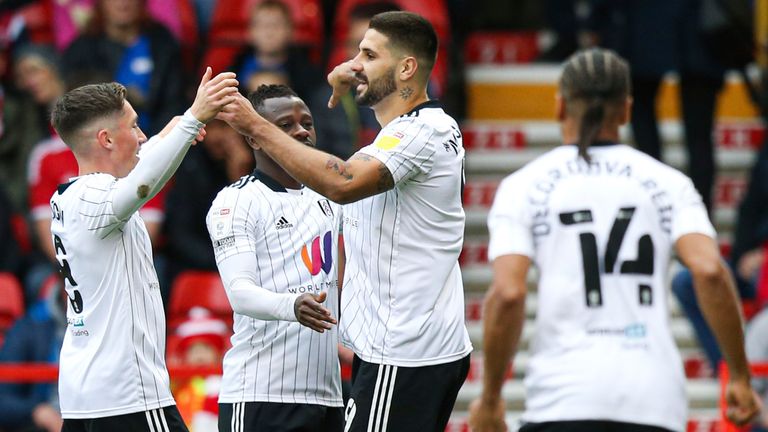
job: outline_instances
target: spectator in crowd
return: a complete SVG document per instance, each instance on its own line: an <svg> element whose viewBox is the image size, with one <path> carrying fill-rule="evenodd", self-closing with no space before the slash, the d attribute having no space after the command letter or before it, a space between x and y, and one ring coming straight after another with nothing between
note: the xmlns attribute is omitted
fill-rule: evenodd
<svg viewBox="0 0 768 432"><path fill-rule="evenodd" d="M209 311L203 308L197 307L190 310L189 319L181 324L176 330L176 334L179 338L178 351L181 355L181 364L188 366L209 367L215 367L220 365L227 345L227 339L231 334L229 326L221 320L211 317ZM221 381L221 375L211 375L206 377L202 376L196 376L187 380L175 387L174 393L179 411L189 428L190 432L217 432L218 416L218 397Z"/></svg>
<svg viewBox="0 0 768 432"><path fill-rule="evenodd" d="M4 86L0 91L0 98L2 102L2 119L0 123L0 180L6 187L15 212L24 215L27 210L27 171L30 154L35 145L50 134L48 115L51 94L57 92L56 83L51 83L51 74L56 72L57 58L52 49L38 45L21 45L15 52L10 67L18 79L15 87ZM6 68L4 55L0 55L0 76Z"/></svg>
<svg viewBox="0 0 768 432"><path fill-rule="evenodd" d="M303 99L311 95L314 90L322 84L322 71L309 61L307 52L293 43L293 19L289 7L280 0L263 0L252 9L248 32L248 44L236 57L233 64L229 69L237 74L242 86L247 83L253 73L265 70L278 70L287 74L290 84Z"/></svg>
<svg viewBox="0 0 768 432"><path fill-rule="evenodd" d="M182 271L192 269L216 271L216 264L205 222L205 218L209 208L218 191L252 171L254 166L253 155L242 136L222 121L213 120L206 125L207 134L203 142L191 148L176 172L174 182L167 194L166 203L165 245L164 250L167 267L167 281L166 286L170 286L175 276Z"/></svg>
<svg viewBox="0 0 768 432"><path fill-rule="evenodd" d="M702 2L698 0L631 0L625 1L593 0L593 11L590 21L590 28L597 30L601 46L613 49L626 58L632 67L633 100L631 125L635 144L637 148L657 159L662 160L662 144L657 122L656 103L659 88L666 73L676 71L679 77L682 113L683 139L688 153L688 171L708 210L712 211L712 193L716 169L714 155L713 131L716 97L724 82L725 67L720 64L701 37L698 18Z"/></svg>
<svg viewBox="0 0 768 432"><path fill-rule="evenodd" d="M19 247L12 228L13 208L6 192L4 185L0 184L0 272L10 272L18 275L21 269L21 262L22 258L19 251Z"/></svg>
<svg viewBox="0 0 768 432"><path fill-rule="evenodd" d="M179 45L168 29L147 17L146 0L98 0L94 13L85 32L73 41L63 55L63 70L65 79L71 86L93 82L115 81L127 86L129 99L139 115L140 127L150 135L157 133L184 105L184 80Z"/></svg>
<svg viewBox="0 0 768 432"><path fill-rule="evenodd" d="M10 330L0 351L0 362L44 362L57 363L66 325L65 307L66 299L60 283L51 283L40 298ZM0 383L0 429L9 432L24 431L59 432L62 426L62 421L58 405L57 389L55 383L25 383Z"/></svg>

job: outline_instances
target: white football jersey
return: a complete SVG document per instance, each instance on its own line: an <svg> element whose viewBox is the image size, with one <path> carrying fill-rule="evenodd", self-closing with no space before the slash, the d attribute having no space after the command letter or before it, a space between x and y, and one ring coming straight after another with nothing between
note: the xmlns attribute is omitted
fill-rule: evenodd
<svg viewBox="0 0 768 432"><path fill-rule="evenodd" d="M461 134L455 121L443 111L435 101L429 101L386 125L372 143L358 152L379 159L391 171L395 184L393 189L344 206L344 234L347 259L344 277L340 323L341 341L366 362L410 367L440 364L457 360L469 354L472 348L465 325L463 284L458 259L463 243L465 216L462 203L464 149Z"/></svg>
<svg viewBox="0 0 768 432"><path fill-rule="evenodd" d="M687 404L682 363L670 329L666 287L674 242L684 234L699 233L716 236L701 199L690 180L679 172L626 145L607 143L590 147L591 164L577 157L576 145L559 146L506 178L498 189L488 222L490 234L489 256L491 260L502 255L519 254L530 257L539 270L536 330L530 348L531 356L526 376L526 411L522 419L533 422L598 419L645 424L681 431L685 430Z"/></svg>
<svg viewBox="0 0 768 432"><path fill-rule="evenodd" d="M174 404L165 363L165 318L158 280L153 264L152 247L144 223L136 211L126 220L119 220L112 211L112 202L118 180L109 174L87 174L61 186L51 198L53 239L57 257L61 266L69 302L67 313L68 325L61 351L59 381L60 405L63 418L92 418L113 416L160 408Z"/></svg>
<svg viewBox="0 0 768 432"><path fill-rule="evenodd" d="M256 171L219 192L213 203L206 220L218 264L230 257L244 255L251 261L260 287L276 293L328 293L324 305L338 318L338 244L341 210L339 206L308 188L290 192L265 174ZM265 402L313 404L338 407L343 406L338 351L338 332L335 326L321 334L294 321L261 320L235 313L232 347L224 357L220 403Z"/></svg>

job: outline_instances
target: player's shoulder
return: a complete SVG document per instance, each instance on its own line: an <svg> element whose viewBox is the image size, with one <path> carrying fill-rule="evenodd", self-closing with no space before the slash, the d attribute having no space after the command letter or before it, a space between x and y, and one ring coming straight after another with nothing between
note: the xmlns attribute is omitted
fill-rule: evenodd
<svg viewBox="0 0 768 432"><path fill-rule="evenodd" d="M458 124L451 116L446 113L439 102L435 100L429 100L415 107L408 112L399 116L386 125L382 130L402 130L405 128L417 128L425 132L434 133L448 133L454 129L458 130Z"/></svg>
<svg viewBox="0 0 768 432"><path fill-rule="evenodd" d="M630 162L635 169L642 172L637 173L644 176L650 176L656 179L658 184L674 187L682 184L686 184L690 182L690 178L681 171L658 160L637 149L627 145L622 145L617 149L625 153L624 157Z"/></svg>
<svg viewBox="0 0 768 432"><path fill-rule="evenodd" d="M558 146L546 152L527 163L522 167L509 175L502 180L502 184L514 184L521 187L524 183L529 183L534 180L539 176L548 174L553 167L560 164L565 160L572 159L577 155L574 151L566 146Z"/></svg>
<svg viewBox="0 0 768 432"><path fill-rule="evenodd" d="M253 174L249 174L241 177L237 180L223 187L217 194L213 201L213 206L227 204L237 202L248 201L253 194L249 193L257 180Z"/></svg>

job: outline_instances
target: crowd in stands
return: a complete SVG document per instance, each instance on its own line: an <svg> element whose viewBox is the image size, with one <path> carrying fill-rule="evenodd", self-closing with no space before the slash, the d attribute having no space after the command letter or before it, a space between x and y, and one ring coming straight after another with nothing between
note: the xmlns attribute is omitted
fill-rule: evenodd
<svg viewBox="0 0 768 432"><path fill-rule="evenodd" d="M324 79L333 66L355 55L370 18L379 12L402 9L420 13L432 22L440 39L439 57L429 87L430 96L446 101L447 109L460 118L463 111L462 41L469 31L481 28L510 30L551 27L559 38L538 60L560 62L587 41L614 49L631 62L634 99L632 131L638 147L659 159L663 153L653 104L664 73L677 71L681 79L683 118L691 175L710 210L715 166L712 136L716 93L723 87L726 66L694 37L695 19L682 28L674 18L694 15L702 2L697 0L573 1L568 0L489 2L461 0L34 0L0 1L0 304L0 362L56 362L66 324L66 305L50 234L50 197L58 185L77 175L77 163L72 153L49 124L49 108L65 91L92 82L118 81L128 88L128 99L139 115L139 126L150 137L191 102L200 72L205 67L236 72L243 94L263 84L289 84L313 111L319 148L346 159L374 138L379 128L371 110L355 105L353 92L342 97L338 109L326 108L331 92ZM152 241L169 323L169 363L219 364L231 333L231 309L204 311L185 305L176 291L190 277L195 284L217 269L204 217L219 190L255 169L252 151L242 137L222 121L212 121L204 141L191 149L168 186L140 210ZM739 278L741 295L763 306L768 299L768 146L763 146L756 160L746 196L740 208L730 264ZM59 430L62 421L56 410L55 384L0 384L0 431ZM181 413L202 431L215 424L217 381L200 378L175 384ZM713 371L721 357L695 303L689 276L684 273L675 278L674 291L693 323ZM768 358L765 331L752 332L754 359ZM768 311L758 314L760 328L768 327ZM577 5L591 6L588 18Z"/></svg>

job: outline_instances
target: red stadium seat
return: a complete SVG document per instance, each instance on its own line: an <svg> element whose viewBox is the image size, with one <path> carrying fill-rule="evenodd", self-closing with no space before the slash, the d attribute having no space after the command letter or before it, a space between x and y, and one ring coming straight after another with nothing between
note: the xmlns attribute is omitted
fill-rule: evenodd
<svg viewBox="0 0 768 432"><path fill-rule="evenodd" d="M214 49L221 47L241 47L247 43L247 35L251 9L261 0L219 0L214 11L208 38L208 46ZM294 23L294 39L297 44L308 46L312 48L313 56L313 61L319 61L319 55L322 49L323 21L320 0L282 0L291 10ZM220 71L231 64L225 64ZM206 67L205 61L201 66Z"/></svg>
<svg viewBox="0 0 768 432"><path fill-rule="evenodd" d="M201 271L185 271L176 277L171 288L169 312L169 328L174 328L187 319L189 310L197 306L208 309L212 315L223 320L230 325L233 320L231 307L221 280L217 272Z"/></svg>
<svg viewBox="0 0 768 432"><path fill-rule="evenodd" d="M0 303L0 335L4 336L7 330L12 326L16 319L22 316L24 309L24 303L22 287L16 276L11 273L5 272L0 272L0 298L3 299Z"/></svg>

